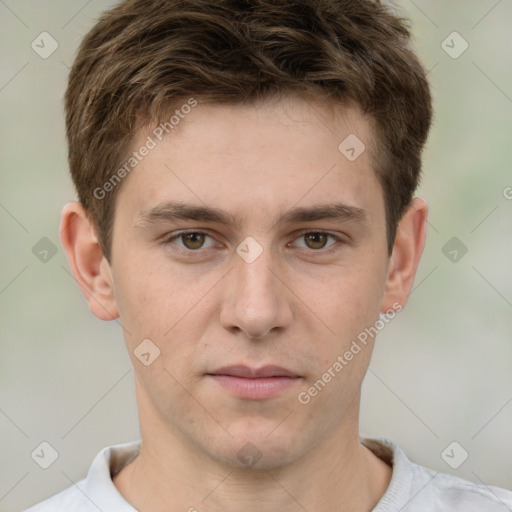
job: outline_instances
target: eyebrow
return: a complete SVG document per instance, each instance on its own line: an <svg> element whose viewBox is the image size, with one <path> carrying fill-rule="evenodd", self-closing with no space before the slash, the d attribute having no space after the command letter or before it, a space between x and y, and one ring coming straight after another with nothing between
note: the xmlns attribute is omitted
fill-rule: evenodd
<svg viewBox="0 0 512 512"><path fill-rule="evenodd" d="M188 204L180 202L163 202L149 209L140 211L137 215L135 226L140 228L161 222L171 222L181 220L189 220L223 224L230 227L241 228L241 220L229 212L218 208ZM355 221L367 223L369 219L367 212L361 208L341 203L336 203L305 207L294 207L286 211L281 211L274 225L279 224L288 224L326 220L334 220L342 222Z"/></svg>

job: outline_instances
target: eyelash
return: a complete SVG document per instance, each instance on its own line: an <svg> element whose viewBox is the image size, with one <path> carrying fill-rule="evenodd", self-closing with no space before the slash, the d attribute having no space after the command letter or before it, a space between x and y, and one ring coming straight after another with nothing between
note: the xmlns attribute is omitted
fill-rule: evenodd
<svg viewBox="0 0 512 512"><path fill-rule="evenodd" d="M182 236L189 234L202 234L214 239L208 232L197 230L190 230L188 231L181 231L170 236L166 236L162 241L163 245L168 246L172 244L174 246L173 250L184 255L191 257L195 254L200 254L209 249L199 249L195 250L189 249L184 249L174 244L174 240L178 239ZM303 230L299 232L294 240L296 240L307 234L324 234L334 239L337 243L333 244L327 248L317 249L319 250L311 249L302 249L315 253L320 253L320 255L325 255L339 249L339 245L347 243L345 240L338 236L326 231L318 230Z"/></svg>

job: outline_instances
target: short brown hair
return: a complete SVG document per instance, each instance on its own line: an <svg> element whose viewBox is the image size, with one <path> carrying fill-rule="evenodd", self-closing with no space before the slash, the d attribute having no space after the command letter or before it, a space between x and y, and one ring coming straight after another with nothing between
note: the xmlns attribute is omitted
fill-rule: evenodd
<svg viewBox="0 0 512 512"><path fill-rule="evenodd" d="M275 95L296 93L325 99L342 104L355 103L374 120L375 133L373 166L383 190L386 212L388 251L391 255L398 223L418 186L421 169L421 153L429 131L432 115L431 98L425 71L411 49L409 23L376 0L191 0L125 0L104 13L83 39L71 70L65 97L66 123L70 170L81 203L96 229L105 256L110 261L115 199L121 185L104 187L127 159L135 134L140 127L166 122L173 108L191 98L199 102L238 103L254 102Z"/></svg>

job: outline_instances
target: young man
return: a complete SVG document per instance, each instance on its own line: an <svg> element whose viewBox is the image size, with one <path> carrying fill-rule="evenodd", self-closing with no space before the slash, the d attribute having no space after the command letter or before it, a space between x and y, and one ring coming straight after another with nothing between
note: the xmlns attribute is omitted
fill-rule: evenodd
<svg viewBox="0 0 512 512"><path fill-rule="evenodd" d="M420 176L421 154L431 123L431 99L424 71L409 47L409 34L404 22L378 2L367 0L164 0L128 0L105 13L84 39L71 71L66 97L69 163L80 201L67 204L62 212L61 239L75 277L94 315L103 320L120 319L134 368L142 440L103 449L94 460L86 479L28 510L32 511L250 512L275 511L507 511L512 507L512 492L478 485L413 464L396 444L386 439L360 439L358 423L360 394L379 324L390 320L406 304L424 244L427 204L413 195Z"/></svg>

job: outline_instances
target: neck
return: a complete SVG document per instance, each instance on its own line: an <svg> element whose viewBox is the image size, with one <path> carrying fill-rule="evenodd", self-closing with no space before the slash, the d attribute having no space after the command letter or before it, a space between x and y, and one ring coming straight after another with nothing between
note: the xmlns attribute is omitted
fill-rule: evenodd
<svg viewBox="0 0 512 512"><path fill-rule="evenodd" d="M339 511L368 512L374 508L388 487L392 469L359 442L357 419L359 411L359 403L345 420L311 449L291 463L264 469L227 466L203 451L181 432L173 429L146 403L140 417L150 418L151 432L141 424L142 444L140 454L113 478L114 484L125 499L141 512L219 512L268 512L278 510L282 512L303 512L308 509L317 512Z"/></svg>

